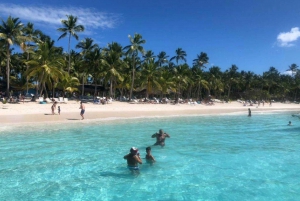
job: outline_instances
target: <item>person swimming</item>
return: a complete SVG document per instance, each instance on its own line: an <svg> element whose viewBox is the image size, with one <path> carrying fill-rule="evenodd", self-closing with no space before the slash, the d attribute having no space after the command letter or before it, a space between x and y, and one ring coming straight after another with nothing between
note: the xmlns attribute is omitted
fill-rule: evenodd
<svg viewBox="0 0 300 201"><path fill-rule="evenodd" d="M159 145L164 146L165 144L165 138L168 138L166 137L170 138L170 135L166 133L163 133L165 132L161 129L160 128L159 133L156 133L151 136L152 138L156 138L156 143L153 145Z"/></svg>
<svg viewBox="0 0 300 201"><path fill-rule="evenodd" d="M288 124L290 127L292 124L290 120Z"/></svg>
<svg viewBox="0 0 300 201"><path fill-rule="evenodd" d="M130 153L124 156L124 159L128 160L127 161L128 169L132 171L138 171L139 169L139 168L138 164L142 164L142 160L139 155L138 149L136 147L132 147L130 150Z"/></svg>
<svg viewBox="0 0 300 201"><path fill-rule="evenodd" d="M151 153L151 147L147 147L146 149L146 153L147 153L145 157L147 162L148 163L152 163L156 162L155 159Z"/></svg>

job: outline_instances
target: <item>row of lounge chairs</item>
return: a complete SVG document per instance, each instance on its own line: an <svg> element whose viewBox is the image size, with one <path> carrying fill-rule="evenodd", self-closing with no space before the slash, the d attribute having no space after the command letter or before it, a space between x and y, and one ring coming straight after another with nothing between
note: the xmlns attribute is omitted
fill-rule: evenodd
<svg viewBox="0 0 300 201"><path fill-rule="evenodd" d="M62 103L68 103L68 98L58 97L60 98L51 98L53 99L48 98L44 99L43 97L39 97L39 99L37 99L38 102L42 104L45 103L55 103L53 102Z"/></svg>

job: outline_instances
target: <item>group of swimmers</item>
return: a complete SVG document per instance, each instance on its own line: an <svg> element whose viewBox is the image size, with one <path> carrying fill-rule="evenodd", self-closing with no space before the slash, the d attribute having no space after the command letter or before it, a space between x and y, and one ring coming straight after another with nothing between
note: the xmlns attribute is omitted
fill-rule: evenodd
<svg viewBox="0 0 300 201"><path fill-rule="evenodd" d="M142 164L142 158L141 160L140 154L138 148L134 147L133 146L130 150L130 153L124 156L123 158L127 160L128 169L132 171L139 171L139 168L138 164ZM163 147L165 144L165 140L166 138L170 138L170 135L166 133L161 129L160 129L158 133L156 133L151 136L152 138L156 138L156 143L153 145L159 145ZM154 157L151 153L151 147L147 147L146 150L146 154L145 158L147 163L152 163L156 162Z"/></svg>

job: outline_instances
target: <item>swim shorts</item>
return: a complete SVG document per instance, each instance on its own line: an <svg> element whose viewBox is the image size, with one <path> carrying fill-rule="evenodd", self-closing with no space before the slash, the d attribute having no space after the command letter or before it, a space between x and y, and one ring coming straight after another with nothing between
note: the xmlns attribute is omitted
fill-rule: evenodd
<svg viewBox="0 0 300 201"><path fill-rule="evenodd" d="M84 114L85 112L86 111L82 109L81 112L81 114Z"/></svg>
<svg viewBox="0 0 300 201"><path fill-rule="evenodd" d="M129 170L139 170L139 167L137 166L127 166Z"/></svg>

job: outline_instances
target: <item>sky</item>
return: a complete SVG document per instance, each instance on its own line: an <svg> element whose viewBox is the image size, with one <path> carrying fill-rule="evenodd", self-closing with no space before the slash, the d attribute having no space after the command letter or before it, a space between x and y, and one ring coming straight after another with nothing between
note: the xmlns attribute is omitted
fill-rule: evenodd
<svg viewBox="0 0 300 201"><path fill-rule="evenodd" d="M75 45L86 37L91 38L102 47L106 47L108 43L117 42L124 46L131 44L127 35L141 34L146 42L143 46L145 50L152 50L156 55L164 50L170 58L174 56L176 48L182 48L187 54L187 62L190 66L201 52L207 53L209 60L206 70L213 66L219 66L223 72L235 64L239 71L251 71L258 74L268 71L271 66L275 67L279 72L283 73L294 63L300 66L300 16L299 12L300 0L173 0L132 0L128 1L122 0L63 0L0 0L0 18L5 21L10 14L14 18L18 17L22 23L32 22L36 28L41 30L55 41L55 46L62 46L67 51L68 39L64 38L57 41L61 33L56 30L62 26L61 19L67 19L66 15L73 15L78 17L78 24L85 26L85 31L79 34L79 40L71 39L71 47L79 52L79 49L75 49Z"/></svg>

